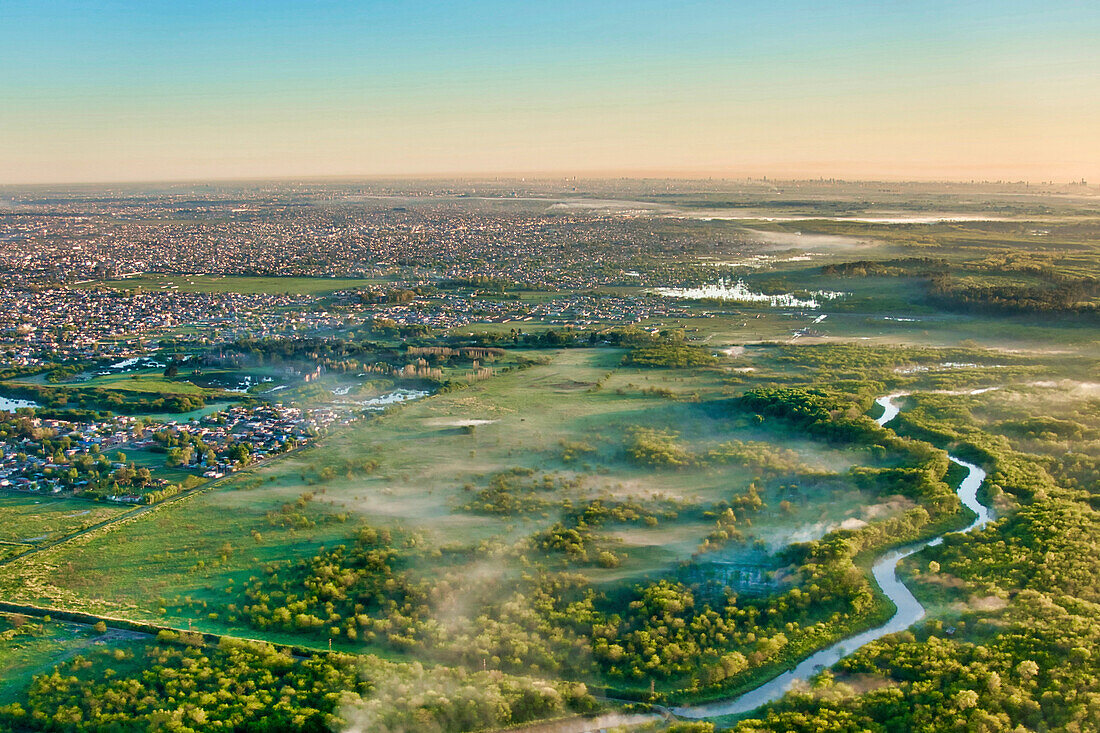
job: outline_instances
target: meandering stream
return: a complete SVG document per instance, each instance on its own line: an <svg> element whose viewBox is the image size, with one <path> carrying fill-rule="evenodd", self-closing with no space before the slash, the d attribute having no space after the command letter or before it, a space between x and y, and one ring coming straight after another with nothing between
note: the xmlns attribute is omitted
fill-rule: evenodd
<svg viewBox="0 0 1100 733"><path fill-rule="evenodd" d="M908 547L891 550L875 561L872 570L873 577L883 592L896 606L896 612L885 624L844 639L811 655L795 667L752 690L733 698L700 705L673 708L672 712L681 717L697 719L745 713L782 697L796 681L808 680L823 668L827 668L866 645L884 636L904 630L925 616L925 609L896 575L897 564L903 559L927 547L942 543L944 534ZM978 466L949 455L950 461L968 470L956 491L963 505L975 513L975 521L957 533L966 533L982 527L992 519L992 511L977 500L977 492L986 477L986 472ZM877 419L879 425L885 426L899 414L900 408L896 401L907 395L899 393L878 398L875 402L883 408L883 415Z"/></svg>

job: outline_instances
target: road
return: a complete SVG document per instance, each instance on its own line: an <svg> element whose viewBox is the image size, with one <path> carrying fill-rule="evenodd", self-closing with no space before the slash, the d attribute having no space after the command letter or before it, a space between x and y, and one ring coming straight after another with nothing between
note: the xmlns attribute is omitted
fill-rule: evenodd
<svg viewBox="0 0 1100 733"><path fill-rule="evenodd" d="M213 479L152 504L138 506L130 510L80 530L45 542L23 552L0 561L0 567L43 551L66 543L80 537L112 525L131 520L162 507L197 495L216 488L220 483L228 480L233 477ZM250 469L266 466L313 445L311 442L252 465ZM243 474L233 474L234 477Z"/></svg>

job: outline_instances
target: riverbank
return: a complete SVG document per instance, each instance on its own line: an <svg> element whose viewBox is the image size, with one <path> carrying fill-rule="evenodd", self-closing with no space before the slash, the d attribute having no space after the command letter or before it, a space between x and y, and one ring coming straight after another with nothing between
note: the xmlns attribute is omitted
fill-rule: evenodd
<svg viewBox="0 0 1100 733"><path fill-rule="evenodd" d="M797 682L807 681L822 670L828 668L870 643L885 636L904 630L924 617L926 611L907 586L897 578L897 566L903 559L928 547L940 544L948 532L917 544L891 550L875 561L872 567L872 575L881 592L894 604L896 611L886 623L842 640L811 655L792 669L747 692L729 699L698 705L673 708L671 712L680 717L692 719L710 718L742 714L779 699ZM949 454L952 463L968 470L955 491L963 505L975 514L975 520L956 533L967 533L981 528L992 519L992 511L977 500L977 493L986 478L986 472L978 466ZM900 413L901 409L897 402L904 394L899 393L880 397L875 401L883 410L875 422L884 427Z"/></svg>

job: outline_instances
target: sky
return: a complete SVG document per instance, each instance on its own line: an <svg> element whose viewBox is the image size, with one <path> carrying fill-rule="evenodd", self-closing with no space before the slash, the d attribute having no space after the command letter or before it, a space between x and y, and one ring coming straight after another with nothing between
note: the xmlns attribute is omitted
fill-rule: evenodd
<svg viewBox="0 0 1100 733"><path fill-rule="evenodd" d="M1100 3L1095 0L859 0L846 2L589 0L429 1L140 0L0 0L0 183L142 181L325 176L548 175L744 176L983 180L1100 180Z"/></svg>

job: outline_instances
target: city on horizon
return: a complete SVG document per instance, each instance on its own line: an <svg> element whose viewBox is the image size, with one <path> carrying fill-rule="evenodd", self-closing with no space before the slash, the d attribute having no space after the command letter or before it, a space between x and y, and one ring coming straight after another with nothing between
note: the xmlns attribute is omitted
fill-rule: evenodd
<svg viewBox="0 0 1100 733"><path fill-rule="evenodd" d="M370 0L3 0L0 24L0 733L1043 733L1100 732L1100 3L1071 0L677 0L426 0L417 3Z"/></svg>

